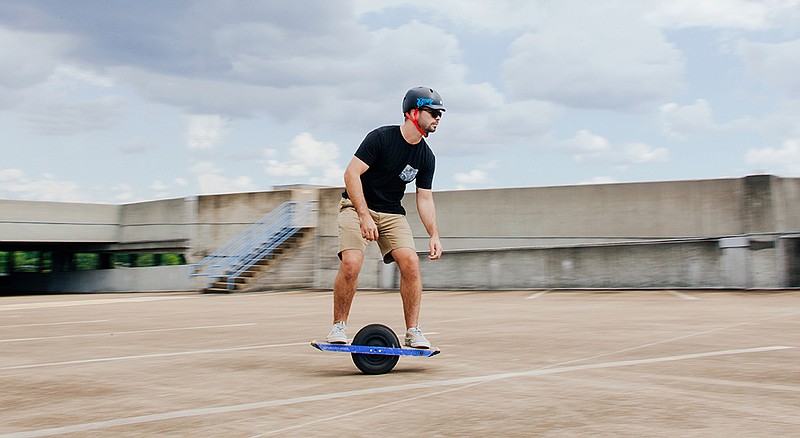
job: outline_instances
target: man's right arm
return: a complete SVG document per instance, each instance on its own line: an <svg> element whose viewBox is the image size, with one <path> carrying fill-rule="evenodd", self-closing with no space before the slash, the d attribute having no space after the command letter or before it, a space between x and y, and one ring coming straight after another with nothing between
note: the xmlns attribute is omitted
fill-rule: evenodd
<svg viewBox="0 0 800 438"><path fill-rule="evenodd" d="M369 166L357 157L353 157L346 169L344 175L345 188L348 196L352 203L358 215L362 236L368 240L373 241L378 239L378 230L370 213L367 204L363 191L361 180L361 175L367 171Z"/></svg>

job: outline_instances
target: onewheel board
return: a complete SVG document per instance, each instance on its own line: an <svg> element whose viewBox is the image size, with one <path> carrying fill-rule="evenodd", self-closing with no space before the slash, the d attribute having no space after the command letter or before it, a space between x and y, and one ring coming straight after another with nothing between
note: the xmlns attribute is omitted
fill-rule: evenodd
<svg viewBox="0 0 800 438"><path fill-rule="evenodd" d="M408 356L419 356L424 357L433 356L442 352L438 348L426 349L401 348L353 345L320 343L315 341L310 344L320 350L325 351L351 353L381 355Z"/></svg>
<svg viewBox="0 0 800 438"><path fill-rule="evenodd" d="M438 348L423 349L407 348L402 348L396 335L390 327L380 324L371 324L362 328L353 339L352 344L333 344L314 341L310 344L321 351L350 353L353 361L357 368L366 374L385 374L393 369L401 356L429 357L441 353Z"/></svg>

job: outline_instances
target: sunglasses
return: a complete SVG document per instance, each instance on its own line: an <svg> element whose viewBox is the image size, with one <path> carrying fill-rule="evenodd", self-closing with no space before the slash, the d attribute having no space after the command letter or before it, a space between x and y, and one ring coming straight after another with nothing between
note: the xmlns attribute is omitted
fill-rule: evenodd
<svg viewBox="0 0 800 438"><path fill-rule="evenodd" d="M422 110L428 113L434 118L439 118L443 115L443 111L442 110L434 109L426 107L423 107Z"/></svg>

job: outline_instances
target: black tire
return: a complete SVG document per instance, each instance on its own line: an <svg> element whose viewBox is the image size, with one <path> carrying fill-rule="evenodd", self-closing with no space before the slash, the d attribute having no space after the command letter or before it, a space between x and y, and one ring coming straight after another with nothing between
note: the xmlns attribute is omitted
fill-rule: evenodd
<svg viewBox="0 0 800 438"><path fill-rule="evenodd" d="M355 336L351 345L378 346L399 348L400 344L398 338L391 328L381 324L371 324L362 328ZM383 374L387 373L393 369L399 360L399 356L391 355L380 355L351 353L352 358L354 363L359 370L366 374Z"/></svg>

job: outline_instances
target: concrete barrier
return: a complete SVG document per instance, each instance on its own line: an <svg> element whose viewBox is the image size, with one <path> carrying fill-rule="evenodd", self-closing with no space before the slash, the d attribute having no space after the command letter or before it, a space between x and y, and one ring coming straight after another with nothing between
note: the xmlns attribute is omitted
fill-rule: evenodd
<svg viewBox="0 0 800 438"><path fill-rule="evenodd" d="M133 268L64 272L42 273L18 273L10 290L17 292L57 293L90 293L113 292L164 292L198 290L199 286L196 280L188 277L188 266L158 266L160 267Z"/></svg>
<svg viewBox="0 0 800 438"><path fill-rule="evenodd" d="M406 194L404 201L418 251L422 252L425 287L490 289L572 287L676 287L767 288L800 287L800 178L779 178L768 174L726 179L436 192L434 196L441 236L446 252L442 260L429 264L424 256L429 239L417 215L414 193ZM70 243L60 251L181 251L190 264L209 253L285 201L319 200L314 241L303 253L315 271L310 287L322 289L331 288L339 266L336 217L342 189L291 185L275 191L213 195L114 206L13 201L0 201L0 250L48 250L50 244ZM367 252L359 283L362 288L398 287L395 265L384 265L373 243ZM53 284L71 284L69 276L100 284L111 274L105 272L94 280L86 273L66 273L52 276ZM109 285L113 290L143 287L137 278L118 277L132 286ZM291 284L291 271L274 275L286 284ZM2 281L13 286L23 280L16 274ZM297 284L309 284L309 275Z"/></svg>

